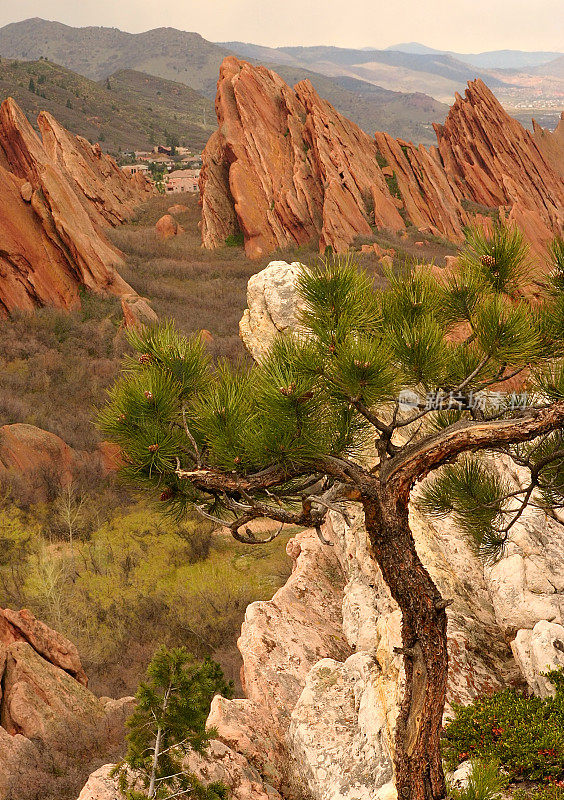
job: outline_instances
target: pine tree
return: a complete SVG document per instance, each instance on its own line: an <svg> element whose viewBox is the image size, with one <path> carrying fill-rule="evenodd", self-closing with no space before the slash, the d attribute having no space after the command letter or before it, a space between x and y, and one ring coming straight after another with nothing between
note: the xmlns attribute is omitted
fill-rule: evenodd
<svg viewBox="0 0 564 800"><path fill-rule="evenodd" d="M440 735L448 673L446 599L442 596L418 557L409 523L410 492L415 483L431 476L421 504L433 515L454 514L485 558L497 558L523 509L532 502L545 507L564 505L564 291L564 268L562 243L554 245L552 286L543 303L534 309L522 298L527 282L527 249L518 231L496 225L492 234L469 230L457 272L438 281L421 268L399 276L389 272L387 288L375 293L370 279L347 257L328 257L301 271L297 285L304 305L299 332L277 338L266 358L254 367L211 364L202 341L182 338L171 324L129 335L138 357L130 357L99 419L104 434L121 446L131 481L157 492L164 508L180 515L191 505L204 516L228 526L235 539L253 545L263 540L246 526L259 516L316 529L321 539L323 521L329 509L345 514L347 501L362 503L372 555L402 613L402 649L406 685L396 728L395 780L401 800L442 800L446 792L440 753ZM505 453L530 472L531 484L516 493L496 472L491 454ZM521 379L526 396L503 391L510 380Z"/></svg>
<svg viewBox="0 0 564 800"><path fill-rule="evenodd" d="M220 666L208 660L199 665L194 663L185 647L169 649L163 646L155 654L147 670L147 681L141 684L136 696L137 706L128 722L127 753L124 760L113 772L118 775L118 783L123 795L129 800L166 800L171 797L189 796L198 800L221 800L227 796L224 785L216 783L205 786L192 774L183 767L182 759L190 752L204 753L213 732L206 730L205 726L211 701L216 694L231 696L232 688L224 681Z"/></svg>
<svg viewBox="0 0 564 800"><path fill-rule="evenodd" d="M28 86L28 91L35 93L36 89L35 83L33 77L30 77L29 83Z"/></svg>

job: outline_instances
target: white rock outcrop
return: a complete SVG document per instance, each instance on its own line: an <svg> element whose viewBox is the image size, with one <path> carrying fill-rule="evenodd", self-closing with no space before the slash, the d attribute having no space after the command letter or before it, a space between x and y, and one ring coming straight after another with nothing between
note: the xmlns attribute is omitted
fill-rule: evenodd
<svg viewBox="0 0 564 800"><path fill-rule="evenodd" d="M110 773L114 766L112 763L101 767L91 774L87 782L83 788L77 800L119 800L120 794L117 784L116 778L112 777Z"/></svg>
<svg viewBox="0 0 564 800"><path fill-rule="evenodd" d="M537 622L532 630L520 630L511 645L516 660L519 665L527 683L533 693L544 698L555 695L555 688L545 675L548 671L564 667L564 626L553 622L542 620Z"/></svg>
<svg viewBox="0 0 564 800"><path fill-rule="evenodd" d="M239 324L240 334L244 344L254 359L259 360L266 355L276 334L288 330L296 329L300 304L295 291L295 282L301 265L298 261L291 264L283 261L272 261L267 267L249 279L247 291L247 301L248 305Z"/></svg>

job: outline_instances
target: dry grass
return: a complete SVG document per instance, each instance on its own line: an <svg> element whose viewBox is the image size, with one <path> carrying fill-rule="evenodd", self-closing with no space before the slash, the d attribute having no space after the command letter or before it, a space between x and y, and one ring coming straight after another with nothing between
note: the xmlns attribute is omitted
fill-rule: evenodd
<svg viewBox="0 0 564 800"><path fill-rule="evenodd" d="M201 247L198 225L200 213L196 195L185 194L154 198L144 205L133 222L112 231L112 240L126 254L127 264L121 275L141 294L150 299L151 304L161 319L173 318L181 330L188 334L206 328L214 337L212 348L213 355L235 358L244 356L244 349L239 339L238 324L246 305L246 288L249 277L262 269L274 258L310 260L314 254L313 248L302 248L270 256L258 261L249 261L242 247L224 247L212 252ZM175 203L186 204L188 211L175 217L186 231L182 235L163 241L156 235L155 222Z"/></svg>
<svg viewBox="0 0 564 800"><path fill-rule="evenodd" d="M173 318L184 332L189 333L202 329L208 329L214 337L213 354L232 358L243 356L244 350L238 335L238 324L246 305L246 288L249 277L262 269L273 259L308 262L317 256L316 244L272 253L257 261L249 261L242 247L224 247L211 252L202 248L198 225L201 213L194 193L154 198L144 205L133 222L112 231L113 242L126 254L127 263L122 272L125 279L142 295L147 297L161 319ZM409 261L433 261L442 265L445 256L456 252L457 247L411 228L403 238L390 232L379 231L361 243L377 242L384 248L393 248L397 251L394 260L398 267ZM187 206L188 210L176 218L186 231L179 236L163 241L157 235L154 224L176 202ZM358 252L358 261L374 278L376 287L383 285L383 270L376 255ZM424 241L424 246L416 246L415 241Z"/></svg>

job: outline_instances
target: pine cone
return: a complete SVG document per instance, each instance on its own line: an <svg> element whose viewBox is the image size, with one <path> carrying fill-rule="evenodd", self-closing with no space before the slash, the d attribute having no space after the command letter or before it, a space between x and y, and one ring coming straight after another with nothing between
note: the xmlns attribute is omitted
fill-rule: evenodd
<svg viewBox="0 0 564 800"><path fill-rule="evenodd" d="M487 254L483 254L480 259L481 262L484 267L492 268L496 266L496 260L494 256Z"/></svg>
<svg viewBox="0 0 564 800"><path fill-rule="evenodd" d="M151 360L151 356L147 353L144 353L140 355L138 360L140 364L149 364Z"/></svg>
<svg viewBox="0 0 564 800"><path fill-rule="evenodd" d="M149 452L154 453L158 451L159 447L159 445L155 443L155 444L150 445L148 448Z"/></svg>

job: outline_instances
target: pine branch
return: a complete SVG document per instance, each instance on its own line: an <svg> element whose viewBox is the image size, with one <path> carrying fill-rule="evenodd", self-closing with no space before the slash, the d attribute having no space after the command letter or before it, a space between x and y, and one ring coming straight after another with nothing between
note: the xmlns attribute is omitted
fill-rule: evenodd
<svg viewBox="0 0 564 800"><path fill-rule="evenodd" d="M461 453L493 448L528 441L548 432L556 430L564 424L564 400L540 410L528 409L518 416L509 419L485 421L463 420L438 433L426 437L403 450L382 468L382 477L389 485L393 486L398 498L405 499L415 481L423 479L429 472L453 460Z"/></svg>

